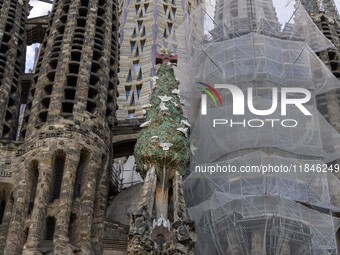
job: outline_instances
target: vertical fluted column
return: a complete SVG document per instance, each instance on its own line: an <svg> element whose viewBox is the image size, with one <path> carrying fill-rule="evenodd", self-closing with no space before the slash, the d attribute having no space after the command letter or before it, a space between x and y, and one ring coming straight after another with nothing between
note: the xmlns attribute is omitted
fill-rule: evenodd
<svg viewBox="0 0 340 255"><path fill-rule="evenodd" d="M73 67L71 59L72 39L78 22L77 18L80 7L80 0L72 0L68 5L69 9L63 33L57 37L54 43L54 48L58 54L58 63L56 66L55 70L53 70L51 76L53 84L53 87L51 95L47 100L49 100L49 107L46 122L52 122L57 119L61 115L64 117L69 117L72 113L72 111L65 110L66 106L67 105L72 103L72 98L68 98L64 96L64 91L66 83L67 73L73 71ZM41 100L41 105L43 105L46 97ZM40 85L38 81L37 87ZM49 57L46 54L45 57ZM59 46L60 50L58 51Z"/></svg>
<svg viewBox="0 0 340 255"><path fill-rule="evenodd" d="M2 7L0 10L0 107L1 111L0 116L0 137L4 139L15 140L18 122L17 122L19 107L19 101L18 92L21 76L24 70L24 63L26 48L26 34L25 25L29 8L28 1L25 0L21 1L17 0L7 1L0 1Z"/></svg>
<svg viewBox="0 0 340 255"><path fill-rule="evenodd" d="M26 237L24 231L25 227L25 223L27 216L30 198L32 189L33 189L32 184L30 181L30 173L32 166L32 164L25 165L25 162L23 162L18 165L24 171L17 172L17 179L22 178L18 182L13 193L13 206L10 223L9 225L4 255L22 255L23 246L26 241Z"/></svg>
<svg viewBox="0 0 340 255"><path fill-rule="evenodd" d="M5 247L7 234L11 218L13 207L13 200L10 193L8 193L6 197L6 202L5 209L3 217L1 226L0 227L0 253L1 255Z"/></svg>
<svg viewBox="0 0 340 255"><path fill-rule="evenodd" d="M33 211L31 217L28 237L22 254L29 254L36 251L42 239L42 234L41 230L46 221L46 217L47 207L49 201L51 189L51 185L52 181L50 172L52 160L51 157L40 161L39 164L39 177L38 181L36 194Z"/></svg>
<svg viewBox="0 0 340 255"><path fill-rule="evenodd" d="M98 49L94 48L95 44L95 40L84 40L82 49L80 53L81 54L80 61L79 70L79 74L77 77L77 90L75 95L76 101L74 106L75 118L82 120L80 113L85 111L87 107L87 98L90 91L94 94L92 95L99 93L95 87L95 83L98 82L99 77L93 74L91 66L92 61L94 66L99 67L99 60L102 56L102 48L97 45ZM86 30L79 30L74 36L74 42L77 43L81 42L81 38L94 38L96 26L92 25L91 26L87 26ZM88 24L95 24L98 10L98 6L93 1L89 1L88 12L86 15L86 21Z"/></svg>
<svg viewBox="0 0 340 255"><path fill-rule="evenodd" d="M26 136L30 134L34 131L33 127L41 123L47 122L47 115L50 103L50 98L54 85L55 72L58 65L63 36L70 7L68 2L59 0L55 4L50 17L50 25L47 29L43 43L41 46L39 57L37 63L34 79L34 89L30 92L32 95L32 101L28 103L27 110L31 113L24 119L27 131L25 129Z"/></svg>
<svg viewBox="0 0 340 255"><path fill-rule="evenodd" d="M90 161L85 170L85 174L84 179L85 186L82 188L82 192L80 205L78 225L79 230L78 243L89 252L92 250L91 235L92 222L93 218L94 202L96 185L97 173L100 169L100 162L97 161L102 157L93 153Z"/></svg>
<svg viewBox="0 0 340 255"><path fill-rule="evenodd" d="M73 152L75 153L70 153L66 156L65 167L61 188L62 191L60 197L59 202L58 213L56 219L56 224L54 238L54 255L58 254L63 255L64 251L63 249L65 245L69 240L69 227L73 196L74 189L77 167L80 157L79 152ZM61 245L61 247L58 246Z"/></svg>
<svg viewBox="0 0 340 255"><path fill-rule="evenodd" d="M107 197L109 184L108 179L109 181L109 175L108 166L110 165L107 157L103 155L102 160L101 168L97 174L97 186L95 196L93 216L93 222L91 232L92 230L91 239L94 247L94 251L98 254L102 254L102 236L104 228L105 213L107 206L108 202Z"/></svg>

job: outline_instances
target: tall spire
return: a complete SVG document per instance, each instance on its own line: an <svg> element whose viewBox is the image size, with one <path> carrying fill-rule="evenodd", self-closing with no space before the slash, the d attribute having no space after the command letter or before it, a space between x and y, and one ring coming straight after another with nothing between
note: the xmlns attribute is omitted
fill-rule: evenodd
<svg viewBox="0 0 340 255"><path fill-rule="evenodd" d="M16 189L18 196L14 196L13 211L6 243L5 254L23 254L28 255L40 253L42 245L46 252L56 254L73 254L81 251L85 254L99 254L101 250L102 231L108 191L109 165L111 160L111 128L115 119L118 60L118 8L116 0L59 0L54 2L48 25L38 58L30 100L27 105L21 134L24 139L22 146L17 150L16 156L21 159L15 173L17 184ZM17 238L18 228L27 229L27 238ZM19 1L4 1L4 6L14 2L23 2ZM18 13L20 8L16 3L16 9ZM51 244L46 246L46 242Z"/></svg>
<svg viewBox="0 0 340 255"><path fill-rule="evenodd" d="M38 61L35 78L35 93L28 125L30 134L35 128L58 119L71 119L82 121L84 113L89 116L96 116L99 125L113 124L111 116L115 112L116 78L118 49L117 34L110 32L116 30L117 26L111 16L110 10L105 10L106 1L98 5L90 1L85 1L68 3L63 1L58 1L55 5L51 16L52 24L47 30ZM85 38L95 38L91 42ZM73 24L73 19L76 19L76 25Z"/></svg>
<svg viewBox="0 0 340 255"><path fill-rule="evenodd" d="M15 140L16 133L18 126L19 98L19 86L24 69L24 61L26 53L26 34L25 25L29 10L28 0L0 1L0 2L0 32L0 107L1 111L0 118L0 138L10 140Z"/></svg>
<svg viewBox="0 0 340 255"><path fill-rule="evenodd" d="M216 5L215 14L214 18L215 30L218 29L220 32L215 32L218 33L224 31L232 38L240 36L250 32L255 31L261 32L266 34L277 33L280 28L277 15L276 14L275 9L271 0L256 1L242 0L233 0L229 1L217 0Z"/></svg>
<svg viewBox="0 0 340 255"><path fill-rule="evenodd" d="M182 176L185 172L189 157L188 124L183 115L180 98L179 83L175 78L171 63L177 63L177 56L171 54L168 49L163 49L162 53L157 55L156 63L160 64L157 76L153 78L154 88L150 104L146 106L146 122L142 125L143 129L140 133L135 149L137 168L146 176L139 202L131 216L128 254L175 254L179 252L183 254L193 254L195 241L194 224L189 218L183 194Z"/></svg>

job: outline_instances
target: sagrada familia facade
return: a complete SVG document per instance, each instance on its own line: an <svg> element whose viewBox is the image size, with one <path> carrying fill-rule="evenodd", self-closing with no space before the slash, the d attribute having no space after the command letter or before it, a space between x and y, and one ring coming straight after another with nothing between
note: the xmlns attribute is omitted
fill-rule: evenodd
<svg viewBox="0 0 340 255"><path fill-rule="evenodd" d="M191 125L183 113L178 81L175 76L174 69L182 54L167 49L165 41L176 41L176 29L204 2L193 0L66 0L42 1L53 4L50 14L40 17L28 18L31 8L29 0L0 0L0 208L0 254L9 255L58 255L86 254L90 255L157 254L195 254L196 233L195 222L190 219L184 195L183 179L186 174L190 157L189 129ZM320 11L320 2L304 0L303 5L319 29L338 48L321 51L318 55L336 77L340 80L340 24L333 1L329 0L320 1L325 7ZM136 166L144 181L123 190L112 166L116 159L135 154ZM320 113L340 132L340 91L333 91L322 95L318 99ZM26 47L36 43L40 44L33 72L25 73ZM216 23L223 12L223 2L231 2L229 6L248 1L216 1ZM268 15L275 10L268 9Z"/></svg>

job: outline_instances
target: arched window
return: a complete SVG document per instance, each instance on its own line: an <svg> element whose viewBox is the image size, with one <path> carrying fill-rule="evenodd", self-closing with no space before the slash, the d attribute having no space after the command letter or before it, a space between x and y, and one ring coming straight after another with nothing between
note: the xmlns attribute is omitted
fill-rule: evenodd
<svg viewBox="0 0 340 255"><path fill-rule="evenodd" d="M50 198L50 202L52 202L56 199L58 199L60 198L61 188L64 170L65 164L65 153L62 151L57 151L55 154L52 167L53 171L53 183L52 187L53 187Z"/></svg>
<svg viewBox="0 0 340 255"><path fill-rule="evenodd" d="M2 223L5 211L6 205L6 201L4 199L0 199L0 226Z"/></svg>
<svg viewBox="0 0 340 255"><path fill-rule="evenodd" d="M55 227L56 221L54 217L48 217L46 220L46 229L45 240L53 240L54 233L55 231Z"/></svg>
<svg viewBox="0 0 340 255"><path fill-rule="evenodd" d="M31 187L30 192L29 207L28 212L29 216L33 210L34 206L34 201L35 199L38 182L39 172L38 167L38 163L37 161L33 161L31 165L29 174L30 178Z"/></svg>

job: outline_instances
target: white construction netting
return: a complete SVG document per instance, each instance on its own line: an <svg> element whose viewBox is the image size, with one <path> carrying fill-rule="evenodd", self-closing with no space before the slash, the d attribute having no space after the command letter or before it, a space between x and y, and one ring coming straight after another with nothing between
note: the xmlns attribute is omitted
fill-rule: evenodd
<svg viewBox="0 0 340 255"><path fill-rule="evenodd" d="M203 164L218 161L224 156L241 150L267 148L274 148L300 156L313 157L320 159L328 163L340 158L340 135L321 115L315 107L311 106L306 108L312 115L307 117L293 106L287 106L287 116L281 117L281 108L278 104L276 112L268 116L256 116L245 109L245 115L241 115L233 116L233 106L227 98L225 105L218 107L208 105L208 111L206 116L198 115L197 119L191 134L191 146L197 149L192 157L193 164ZM262 97L256 97L253 104L255 109L269 109L272 105L272 101Z"/></svg>
<svg viewBox="0 0 340 255"><path fill-rule="evenodd" d="M275 38L279 38L291 41L302 41L307 43L316 53L328 48L334 48L334 46L321 32L310 17L301 3L295 0L290 1L274 0L239 0L217 1L214 7L207 3L206 6L199 6L180 27L176 29L176 37L179 40L178 49L182 54L194 55L196 51L201 51L208 43L228 40L229 39L236 38L249 33L254 32Z"/></svg>
<svg viewBox="0 0 340 255"><path fill-rule="evenodd" d="M335 231L339 225L339 221L334 219L329 215L317 211L279 196L258 196L243 198L239 198L225 193L215 192L211 198L204 203L190 208L190 213L196 223L197 232L200 238L199 242L197 243L196 254L202 255L211 254L226 254L230 255L243 254L282 254L286 255L325 254L337 254L336 248Z"/></svg>
<svg viewBox="0 0 340 255"><path fill-rule="evenodd" d="M267 0L217 0L215 10L208 6L198 8L176 32L177 44L176 48L179 59L177 75L181 83L181 95L185 100L186 113L193 126L191 134L191 148L193 152L190 176L183 182L190 214L197 224L198 241L196 254L224 254L228 255L245 254L337 254L335 234L339 226L338 220L332 217L332 212L340 212L339 180L334 174L327 172L330 163L340 158L340 136L316 109L315 96L340 88L340 83L318 57L316 52L335 47L318 29L301 4L297 1ZM247 96L251 87L253 93L251 101L256 110L267 110L273 106L274 98L273 89L278 88L278 98L277 111L267 116L257 116L249 111L245 97L245 115L234 115L232 95L227 89L217 89L224 104L215 104L208 96L207 115L201 115L200 107L202 92L199 82L207 84L231 84L237 86ZM282 88L296 88L309 90L313 98L303 106L312 114L308 117L295 106L287 105L287 113L283 116L281 102ZM196 172L204 167L217 166L234 166L238 171L243 167L262 170L264 166L285 166L291 171L266 173L260 172L244 173L238 172ZM296 127L288 127L281 122L288 119L296 121ZM327 171L300 171L321 165ZM300 98L302 94L294 96Z"/></svg>

